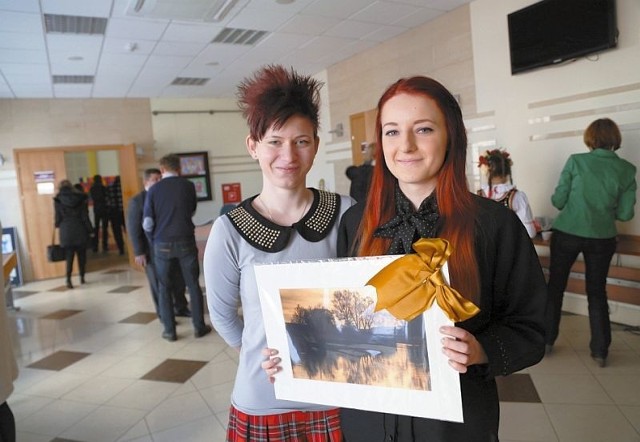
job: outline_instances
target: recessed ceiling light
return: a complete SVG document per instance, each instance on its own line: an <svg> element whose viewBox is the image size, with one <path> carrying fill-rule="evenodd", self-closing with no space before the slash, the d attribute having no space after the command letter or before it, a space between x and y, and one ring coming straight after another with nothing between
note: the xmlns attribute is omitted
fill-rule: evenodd
<svg viewBox="0 0 640 442"><path fill-rule="evenodd" d="M219 64L220 63L216 61L212 61L205 64L208 66L218 66Z"/></svg>
<svg viewBox="0 0 640 442"><path fill-rule="evenodd" d="M296 0L276 0L276 3L281 4L290 4L294 2Z"/></svg>
<svg viewBox="0 0 640 442"><path fill-rule="evenodd" d="M80 61L84 60L84 57L80 56L71 56L67 58L69 59L67 60L72 61Z"/></svg>

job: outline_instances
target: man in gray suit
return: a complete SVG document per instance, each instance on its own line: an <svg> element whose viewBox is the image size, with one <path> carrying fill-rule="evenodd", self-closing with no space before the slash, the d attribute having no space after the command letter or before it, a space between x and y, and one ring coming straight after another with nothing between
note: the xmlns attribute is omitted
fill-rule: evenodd
<svg viewBox="0 0 640 442"><path fill-rule="evenodd" d="M135 257L135 262L144 268L148 279L153 301L159 318L161 318L158 299L160 289L159 287L160 281L156 274L156 270L152 260L152 252L148 238L142 227L143 211L144 203L148 189L161 179L161 171L155 167L145 170L143 178L144 190L131 198L128 206L127 217L127 231L130 237ZM190 317L191 316L185 295L185 284L180 271L177 267L171 269L172 276L170 279L172 286L168 289L173 299L174 309L176 316Z"/></svg>

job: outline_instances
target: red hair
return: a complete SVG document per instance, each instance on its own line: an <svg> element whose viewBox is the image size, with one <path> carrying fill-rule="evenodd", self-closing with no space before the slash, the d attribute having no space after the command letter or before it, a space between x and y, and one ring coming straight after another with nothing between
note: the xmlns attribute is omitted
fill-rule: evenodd
<svg viewBox="0 0 640 442"><path fill-rule="evenodd" d="M447 128L447 153L438 177L436 188L436 197L440 214L440 229L439 236L448 240L453 247L453 252L449 260L449 270L452 286L469 299L477 301L480 293L479 274L475 252L474 234L476 209L472 194L469 191L465 173L467 142L466 132L460 108L456 100L442 84L428 77L418 76L398 80L385 91L378 102L376 122L376 135L378 146L383 146L380 115L383 107L389 99L399 94L421 95L434 101L443 115ZM397 180L390 171L384 159L383 149L376 149L373 173L365 211L359 229L358 237L362 238L358 247L358 255L363 256L383 255L388 250L391 240L387 238L377 238L372 235L377 228L395 216L396 207L395 196L395 184Z"/></svg>

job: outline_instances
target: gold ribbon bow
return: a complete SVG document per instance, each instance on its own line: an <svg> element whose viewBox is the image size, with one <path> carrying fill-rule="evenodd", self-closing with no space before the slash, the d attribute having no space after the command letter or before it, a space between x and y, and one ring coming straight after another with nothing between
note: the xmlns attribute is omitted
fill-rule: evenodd
<svg viewBox="0 0 640 442"><path fill-rule="evenodd" d="M435 299L440 307L452 321L458 322L471 318L479 312L479 308L455 290L446 284L441 268L452 252L452 248L447 240L440 238L427 239L423 238L411 245L418 254L409 254L397 259L382 269L368 281L367 285L373 285L377 290L378 300L374 311L386 309L396 318L408 321L416 317L429 308Z"/></svg>

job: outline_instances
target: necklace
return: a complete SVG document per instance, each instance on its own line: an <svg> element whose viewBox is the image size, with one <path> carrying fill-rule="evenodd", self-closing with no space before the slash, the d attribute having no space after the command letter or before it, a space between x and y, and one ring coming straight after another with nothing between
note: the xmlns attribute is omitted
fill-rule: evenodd
<svg viewBox="0 0 640 442"><path fill-rule="evenodd" d="M270 221L275 224L278 224L274 219L269 208L265 203L262 197L262 193L256 198L260 200L260 203L265 210ZM302 219L302 218L305 214L307 210L309 203L308 198L303 208L303 209L298 218L298 220Z"/></svg>

